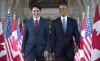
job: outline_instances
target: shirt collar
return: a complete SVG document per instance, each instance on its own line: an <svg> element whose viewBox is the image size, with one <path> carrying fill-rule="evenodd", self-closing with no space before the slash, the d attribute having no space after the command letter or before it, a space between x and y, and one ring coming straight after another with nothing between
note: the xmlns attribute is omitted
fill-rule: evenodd
<svg viewBox="0 0 100 61"><path fill-rule="evenodd" d="M40 17L36 18L33 17L34 21L37 20L39 21L40 19Z"/></svg>
<svg viewBox="0 0 100 61"><path fill-rule="evenodd" d="M64 17L65 20L67 20L67 16L63 17L61 15L61 19L62 21Z"/></svg>

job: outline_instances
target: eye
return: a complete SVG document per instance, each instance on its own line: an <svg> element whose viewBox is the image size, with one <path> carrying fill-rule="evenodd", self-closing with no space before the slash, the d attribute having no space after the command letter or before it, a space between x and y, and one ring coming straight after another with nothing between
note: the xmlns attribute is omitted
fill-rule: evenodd
<svg viewBox="0 0 100 61"><path fill-rule="evenodd" d="M36 11L39 12L39 10Z"/></svg>
<svg viewBox="0 0 100 61"><path fill-rule="evenodd" d="M58 9L61 10L61 8Z"/></svg>
<svg viewBox="0 0 100 61"><path fill-rule="evenodd" d="M65 9L64 7L63 10Z"/></svg>

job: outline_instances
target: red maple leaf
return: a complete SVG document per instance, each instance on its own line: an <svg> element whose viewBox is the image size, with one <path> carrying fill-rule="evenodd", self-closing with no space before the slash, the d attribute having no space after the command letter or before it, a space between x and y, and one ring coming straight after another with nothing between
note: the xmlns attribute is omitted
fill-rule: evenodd
<svg viewBox="0 0 100 61"><path fill-rule="evenodd" d="M96 31L95 28L93 32L94 32L93 36L95 37L92 37L93 48L99 49L100 51L100 33L98 36Z"/></svg>
<svg viewBox="0 0 100 61"><path fill-rule="evenodd" d="M4 37L2 33L0 36L0 43L4 42Z"/></svg>
<svg viewBox="0 0 100 61"><path fill-rule="evenodd" d="M15 39L12 35L13 46L12 47L14 51L18 51L18 43L17 39Z"/></svg>
<svg viewBox="0 0 100 61"><path fill-rule="evenodd" d="M4 51L3 45L0 44L0 53L3 49Z"/></svg>

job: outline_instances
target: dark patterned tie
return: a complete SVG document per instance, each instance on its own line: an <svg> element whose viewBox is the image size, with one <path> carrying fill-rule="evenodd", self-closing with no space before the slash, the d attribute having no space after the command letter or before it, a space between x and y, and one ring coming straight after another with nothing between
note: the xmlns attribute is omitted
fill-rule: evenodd
<svg viewBox="0 0 100 61"><path fill-rule="evenodd" d="M38 20L35 20L35 29L37 32L38 28Z"/></svg>

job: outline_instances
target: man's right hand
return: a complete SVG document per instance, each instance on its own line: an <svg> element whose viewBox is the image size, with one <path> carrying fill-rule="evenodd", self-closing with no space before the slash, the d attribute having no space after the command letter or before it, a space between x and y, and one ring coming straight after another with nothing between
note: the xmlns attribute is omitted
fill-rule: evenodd
<svg viewBox="0 0 100 61"><path fill-rule="evenodd" d="M57 61L55 57L55 53L53 53L51 54L52 58L53 61Z"/></svg>

